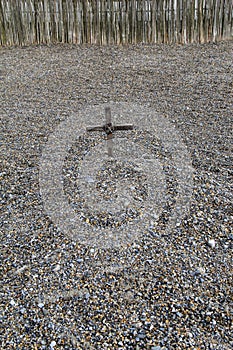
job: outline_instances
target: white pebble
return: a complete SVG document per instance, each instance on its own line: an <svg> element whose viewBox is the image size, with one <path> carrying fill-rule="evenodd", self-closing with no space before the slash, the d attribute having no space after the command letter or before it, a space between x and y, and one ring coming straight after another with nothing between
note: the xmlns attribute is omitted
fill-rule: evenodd
<svg viewBox="0 0 233 350"><path fill-rule="evenodd" d="M21 267L15 272L15 274L19 274L23 272L24 270L28 268L28 265L25 265Z"/></svg>
<svg viewBox="0 0 233 350"><path fill-rule="evenodd" d="M50 344L50 348L53 349L56 344L56 341L52 341Z"/></svg>
<svg viewBox="0 0 233 350"><path fill-rule="evenodd" d="M208 242L208 245L212 248L214 248L216 245L216 243L214 239L210 239Z"/></svg>
<svg viewBox="0 0 233 350"><path fill-rule="evenodd" d="M12 299L10 302L11 305L14 306L16 305L15 301Z"/></svg>
<svg viewBox="0 0 233 350"><path fill-rule="evenodd" d="M44 306L44 304L43 303L39 303L38 306L39 308L43 308Z"/></svg>
<svg viewBox="0 0 233 350"><path fill-rule="evenodd" d="M197 274L204 275L205 273L205 268L204 267L200 267L196 270Z"/></svg>
<svg viewBox="0 0 233 350"><path fill-rule="evenodd" d="M60 269L60 265L58 263L53 270L55 272L59 271Z"/></svg>

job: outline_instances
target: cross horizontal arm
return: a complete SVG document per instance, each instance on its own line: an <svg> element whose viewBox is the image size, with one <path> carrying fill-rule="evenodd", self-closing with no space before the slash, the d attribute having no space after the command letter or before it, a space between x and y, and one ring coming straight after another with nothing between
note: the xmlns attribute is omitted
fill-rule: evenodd
<svg viewBox="0 0 233 350"><path fill-rule="evenodd" d="M126 124L124 125L111 125L112 131L129 130L133 130L133 125L131 124ZM102 125L104 126L97 126L87 127L86 130L89 131L106 131L106 125Z"/></svg>
<svg viewBox="0 0 233 350"><path fill-rule="evenodd" d="M133 125L131 124L126 124L122 125L116 125L114 126L113 124L113 128L114 132L116 130L133 130Z"/></svg>
<svg viewBox="0 0 233 350"><path fill-rule="evenodd" d="M105 131L105 125L101 126L97 126L87 127L86 130L89 131Z"/></svg>

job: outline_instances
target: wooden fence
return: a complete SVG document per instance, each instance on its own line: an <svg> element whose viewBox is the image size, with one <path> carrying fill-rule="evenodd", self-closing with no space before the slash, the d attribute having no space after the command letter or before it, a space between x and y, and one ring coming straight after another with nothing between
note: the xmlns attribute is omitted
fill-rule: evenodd
<svg viewBox="0 0 233 350"><path fill-rule="evenodd" d="M44 43L54 43L97 44L104 45L108 44L147 43L179 43L216 41L233 38L233 22L232 15L233 9L232 0L122 0L116 1L106 0L0 0L0 45L24 45Z"/></svg>

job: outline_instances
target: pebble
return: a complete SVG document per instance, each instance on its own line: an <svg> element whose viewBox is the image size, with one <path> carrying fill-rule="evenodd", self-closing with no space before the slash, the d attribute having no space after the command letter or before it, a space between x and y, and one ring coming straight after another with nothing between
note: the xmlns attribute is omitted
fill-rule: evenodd
<svg viewBox="0 0 233 350"><path fill-rule="evenodd" d="M56 345L56 341L52 341L50 344L50 346L51 350L53 350Z"/></svg>
<svg viewBox="0 0 233 350"><path fill-rule="evenodd" d="M59 264L57 264L53 270L54 272L58 272L60 269L61 268Z"/></svg>
<svg viewBox="0 0 233 350"><path fill-rule="evenodd" d="M232 281L232 212L231 163L232 87L233 65L232 58L233 42L197 45L133 45L109 47L62 45L2 48L0 57L2 70L1 89L1 124L4 140L1 156L2 160L1 183L2 189L1 252L2 256L1 275L2 330L1 341L3 349L118 349L148 349L152 350L212 348L222 350L233 348L231 323ZM171 211L176 207L178 182L176 176L178 169L163 142L149 136L138 129L133 132L135 142L144 142L145 156L152 147L164 171L166 199L162 214L151 213L151 221L134 243L112 249L87 245L64 234L49 217L42 202L39 184L39 164L42 151L48 137L61 122L86 107L111 101L129 102L152 108L163 119L170 120L178 131L189 151L194 169L192 199L189 210L170 232L166 231ZM79 139L80 154L74 144L67 152L67 158L64 162L64 193L72 204L77 190L75 175L79 163L95 144L95 136ZM145 187L146 179L138 180L135 174L143 174L144 169L128 167L124 174L118 165L113 173L106 167L99 172L99 191L105 196L104 185L109 185L107 174L111 176L109 194L116 193L116 177L128 175L127 179L137 179L138 188L132 182L131 189L143 207L144 197L151 198ZM125 227L140 213L136 211L127 214L127 223L123 226L123 216L116 217L109 230L113 240L117 238L116 220L122 224L122 233L129 234ZM95 218L90 215L84 219L100 221L92 225L94 234L98 225L104 225L104 217ZM86 178L86 184L92 186L95 178ZM126 197L124 211L129 206L131 199ZM81 120L80 124L88 125L88 120ZM69 183L74 180L73 187L69 192ZM98 139L103 142L101 134Z"/></svg>
<svg viewBox="0 0 233 350"><path fill-rule="evenodd" d="M208 242L208 244L211 248L215 248L216 244L216 241L214 239L210 239Z"/></svg>

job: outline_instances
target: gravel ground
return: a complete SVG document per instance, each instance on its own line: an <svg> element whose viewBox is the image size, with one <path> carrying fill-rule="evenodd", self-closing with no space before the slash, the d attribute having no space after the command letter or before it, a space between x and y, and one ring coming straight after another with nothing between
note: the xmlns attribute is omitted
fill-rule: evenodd
<svg viewBox="0 0 233 350"><path fill-rule="evenodd" d="M232 208L232 121L233 99L233 42L222 42L217 44L174 46L169 45L116 47L40 46L20 48L0 48L1 72L1 131L3 138L1 149L2 164L1 177L2 196L1 247L1 337L1 349L233 349L233 329ZM39 174L40 160L46 143L55 130L73 114L110 101L148 108L175 127L189 152L193 170L192 196L189 210L170 232L165 229L170 216L168 209L129 244L118 247L91 246L59 229L46 213L40 191ZM64 181L65 194L75 203L75 154L80 157L80 148L75 143L67 154L63 172L71 178ZM174 202L178 186L173 162L175 158L163 153L163 140L156 138L155 143L159 159L171 159L163 176ZM136 195L146 196L146 179L138 175L141 170L137 170L138 191ZM127 228L127 223L120 217L118 223L110 220L110 232L117 235L117 225ZM97 224L90 214L85 219L90 227L107 225L102 215ZM102 175L98 178L100 187L109 175L109 169L100 169ZM126 174L122 172L123 164L116 164L122 171L111 180L113 185ZM85 142L96 142L86 136L82 143L81 150L85 149ZM128 173L134 173L133 166L128 164ZM135 212L132 221L140 215ZM86 123L91 124L87 114Z"/></svg>

